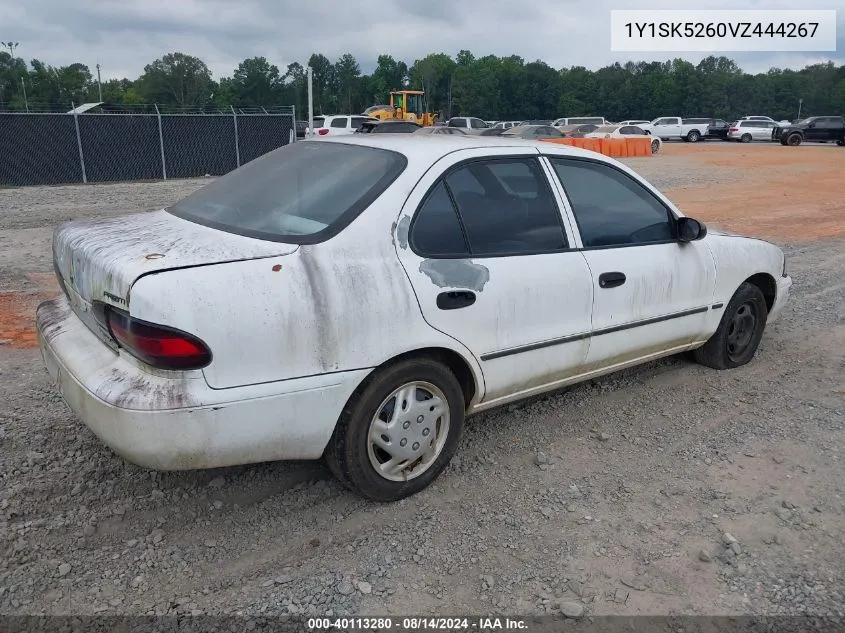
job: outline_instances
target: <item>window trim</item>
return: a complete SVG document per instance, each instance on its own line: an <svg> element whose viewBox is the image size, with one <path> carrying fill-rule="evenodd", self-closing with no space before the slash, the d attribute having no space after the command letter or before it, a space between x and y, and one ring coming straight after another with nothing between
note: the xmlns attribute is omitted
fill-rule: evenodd
<svg viewBox="0 0 845 633"><path fill-rule="evenodd" d="M677 223L680 216L658 196L638 180L617 166L604 161L581 157L550 154L543 155L549 162L550 170L556 179L561 189L562 195L566 203L568 212L573 222L573 229L577 230L579 246L578 251L587 251L642 247L666 244L681 244L677 236ZM664 208L673 226L675 238L668 240L662 240L629 244L618 244L598 246L584 246L582 230L569 195L564 184L558 175L553 163L555 159L603 166L609 168L634 182L649 194L660 206Z"/></svg>
<svg viewBox="0 0 845 633"><path fill-rule="evenodd" d="M426 259L450 260L461 259L489 259L563 253L578 251L577 247L570 243L564 215L567 211L562 208L542 161L543 155L533 153L529 154L520 153L518 154L501 154L471 157L460 161L446 168L427 189L414 211L408 229L408 246L416 256ZM452 173L470 164L477 163L502 162L516 160L535 160L545 183L545 186L557 212L557 218L566 247L562 249L528 251L516 253L512 252L482 254L474 254L471 245L461 213L446 179ZM468 255L455 255L427 254L418 250L414 243L414 227L423 207L437 186L443 184L459 222L464 240L468 251Z"/></svg>
<svg viewBox="0 0 845 633"><path fill-rule="evenodd" d="M392 154L397 160L395 167L383 175L368 192L327 227L311 235L283 235L248 229L236 229L225 223L202 219L190 214L174 210L172 205L165 208L168 213L190 222L231 234L271 242L298 245L313 245L328 241L342 232L367 209L371 206L397 181L408 167L408 157L400 152L379 147L367 148L374 149ZM331 143L352 147L361 147L356 144L335 141ZM273 153L269 152L253 160L260 160ZM292 145L288 144L272 151L280 151Z"/></svg>

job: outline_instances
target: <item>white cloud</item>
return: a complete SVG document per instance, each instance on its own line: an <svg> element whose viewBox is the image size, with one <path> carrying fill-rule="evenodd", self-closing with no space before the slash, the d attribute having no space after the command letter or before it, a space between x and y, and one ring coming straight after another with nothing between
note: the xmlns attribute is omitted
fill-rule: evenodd
<svg viewBox="0 0 845 633"><path fill-rule="evenodd" d="M73 0L0 0L0 39L20 42L16 54L27 60L35 58L57 66L81 61L93 69L100 62L104 78L138 76L146 64L168 52L179 51L201 57L217 78L229 75L243 58L263 55L283 69L293 60L304 64L314 51L334 59L347 52L354 54L365 73L374 67L377 55L387 53L410 63L430 52L454 54L465 48L477 55L518 55L529 61L540 59L555 67L579 65L594 69L618 61L684 58L696 63L703 54L650 54L617 53L610 51L610 10L614 8L639 9L666 9L665 1L619 2L615 0L417 0L362 0L313 4L283 0ZM799 68L809 63L830 60L845 64L845 11L838 14L839 49L837 53L763 53L727 54L749 72L762 72L773 66ZM791 0L748 0L741 8L774 9L797 8ZM734 1L696 0L696 9L737 9ZM835 9L842 3L816 0L800 8Z"/></svg>

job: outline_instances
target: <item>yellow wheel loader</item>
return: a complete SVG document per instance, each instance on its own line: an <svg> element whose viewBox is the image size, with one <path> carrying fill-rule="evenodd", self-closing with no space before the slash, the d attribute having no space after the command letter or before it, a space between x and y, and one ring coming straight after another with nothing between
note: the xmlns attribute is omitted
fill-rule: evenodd
<svg viewBox="0 0 845 633"><path fill-rule="evenodd" d="M403 90L390 92L390 105L375 105L366 109L363 114L383 120L400 120L411 121L423 126L434 126L437 119L437 113L425 112L425 92L415 90Z"/></svg>

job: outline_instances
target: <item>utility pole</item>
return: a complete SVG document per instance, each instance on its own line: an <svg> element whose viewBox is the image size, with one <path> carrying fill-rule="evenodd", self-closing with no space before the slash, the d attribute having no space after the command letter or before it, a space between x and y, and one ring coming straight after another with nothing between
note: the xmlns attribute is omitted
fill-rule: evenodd
<svg viewBox="0 0 845 633"><path fill-rule="evenodd" d="M25 108L27 113L29 113L27 96L26 93L25 81L23 76L21 76L20 79L21 84L23 92L23 95L25 103Z"/></svg>
<svg viewBox="0 0 845 633"><path fill-rule="evenodd" d="M309 65L307 68L307 82L308 104L308 114L309 120L308 129L309 131L308 136L313 138L314 134L313 124L314 126L313 113L313 73L312 69Z"/></svg>
<svg viewBox="0 0 845 633"><path fill-rule="evenodd" d="M99 63L96 64L97 76L98 88L99 98L99 102L102 103L103 101L102 90L101 79L100 68L101 68Z"/></svg>

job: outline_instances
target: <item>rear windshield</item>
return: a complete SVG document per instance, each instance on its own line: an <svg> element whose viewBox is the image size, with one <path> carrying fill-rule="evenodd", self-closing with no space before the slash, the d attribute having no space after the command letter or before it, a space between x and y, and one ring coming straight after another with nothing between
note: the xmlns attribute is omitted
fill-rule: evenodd
<svg viewBox="0 0 845 633"><path fill-rule="evenodd" d="M324 126L324 121L325 121L323 117L314 117L313 121L314 123L314 128L316 129L320 128Z"/></svg>
<svg viewBox="0 0 845 633"><path fill-rule="evenodd" d="M311 244L330 238L341 230L385 191L407 166L407 159L399 153L378 148L319 141L300 141L268 153L219 178L167 209L171 213L181 218L224 231L255 238L288 243Z"/></svg>

